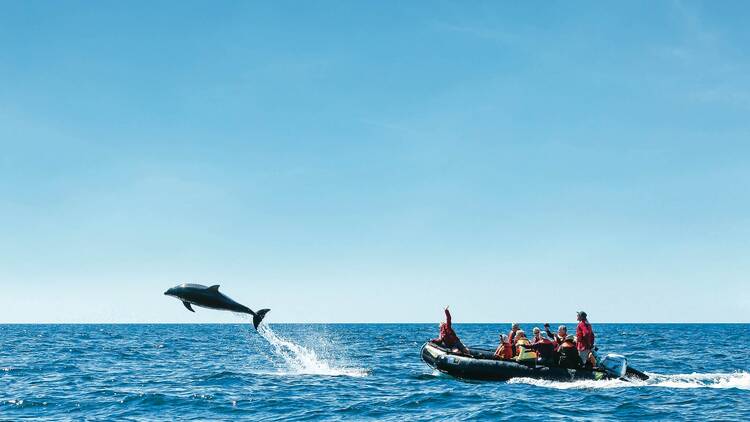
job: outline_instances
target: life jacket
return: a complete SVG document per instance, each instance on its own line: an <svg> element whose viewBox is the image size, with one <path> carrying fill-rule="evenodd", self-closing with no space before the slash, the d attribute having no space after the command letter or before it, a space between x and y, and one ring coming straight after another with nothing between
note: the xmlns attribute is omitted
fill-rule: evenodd
<svg viewBox="0 0 750 422"><path fill-rule="evenodd" d="M571 340L566 340L568 339L564 340L563 340L561 344L559 345L558 349L565 349L569 348L576 349L576 344Z"/></svg>
<svg viewBox="0 0 750 422"><path fill-rule="evenodd" d="M443 344L444 344L449 347L452 347L456 345L460 342L457 335L456 336L456 332L451 329L447 329L449 330L445 330L445 334L443 336Z"/></svg>
<svg viewBox="0 0 750 422"><path fill-rule="evenodd" d="M440 338L443 343L446 347L452 347L458 344L460 340L457 336L454 330L446 325L441 327L440 334Z"/></svg>
<svg viewBox="0 0 750 422"><path fill-rule="evenodd" d="M560 347L565 340L567 336L562 336L562 337L557 334L555 334L553 338L554 338L554 342L558 348Z"/></svg>
<svg viewBox="0 0 750 422"><path fill-rule="evenodd" d="M510 343L502 343L498 348L496 353L495 356L501 359L505 360L509 360L513 358L513 352L512 347Z"/></svg>
<svg viewBox="0 0 750 422"><path fill-rule="evenodd" d="M522 347L531 345L530 341L526 338L521 338L516 340L516 360L519 362L533 362L535 363L538 356L536 352L531 347Z"/></svg>
<svg viewBox="0 0 750 422"><path fill-rule="evenodd" d="M508 335L509 343L511 346L511 351L512 357L516 355L516 344L515 339L516 331L511 330Z"/></svg>
<svg viewBox="0 0 750 422"><path fill-rule="evenodd" d="M534 347L537 352L541 358L548 359L553 358L555 350L555 346L553 342L547 339L542 339L535 343Z"/></svg>
<svg viewBox="0 0 750 422"><path fill-rule="evenodd" d="M567 340L562 343L558 349L559 355L559 366L565 368L575 369L581 367L581 361L575 343Z"/></svg>

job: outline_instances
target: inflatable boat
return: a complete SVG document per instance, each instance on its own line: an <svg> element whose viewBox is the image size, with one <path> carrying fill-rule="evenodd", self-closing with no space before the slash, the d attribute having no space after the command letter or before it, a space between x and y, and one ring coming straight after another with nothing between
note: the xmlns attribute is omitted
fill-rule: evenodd
<svg viewBox="0 0 750 422"><path fill-rule="evenodd" d="M427 342L421 348L421 359L431 367L441 372L461 379L505 381L515 378L531 378L558 381L620 379L649 379L646 374L627 366L627 359L620 355L610 354L598 359L597 369L570 369L552 366L546 366L538 364L533 366L519 363L511 360L500 360L494 357L494 351L470 348L471 356L454 353L432 342Z"/></svg>

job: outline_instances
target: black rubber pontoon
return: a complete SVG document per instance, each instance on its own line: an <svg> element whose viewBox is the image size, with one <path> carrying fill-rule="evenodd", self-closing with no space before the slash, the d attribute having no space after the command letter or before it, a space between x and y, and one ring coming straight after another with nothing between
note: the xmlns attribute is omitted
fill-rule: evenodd
<svg viewBox="0 0 750 422"><path fill-rule="evenodd" d="M433 343L429 342L422 345L421 356L423 361L439 371L461 379L506 381L515 378L521 377L556 381L595 380L619 378L599 369L570 369L548 366L539 366L532 367L513 361L495 359L493 351L471 348L471 357L453 353L448 350ZM641 379L648 379L646 375L629 367L626 376Z"/></svg>

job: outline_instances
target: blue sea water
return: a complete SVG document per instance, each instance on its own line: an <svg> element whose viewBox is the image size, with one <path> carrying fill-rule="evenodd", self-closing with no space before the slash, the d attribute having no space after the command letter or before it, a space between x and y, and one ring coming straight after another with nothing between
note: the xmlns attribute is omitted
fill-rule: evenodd
<svg viewBox="0 0 750 422"><path fill-rule="evenodd" d="M48 419L61 420L296 420L335 419L358 420L513 419L594 420L750 420L750 324L703 325L594 324L598 344L603 351L625 353L631 365L653 376L646 382L602 381L556 382L522 379L506 382L466 382L437 373L420 361L420 345L437 332L437 324L351 324L337 325L271 324L259 334L247 323L232 325L0 325L0 420ZM507 331L509 324L456 324L457 331L466 344L493 347L499 330Z"/></svg>

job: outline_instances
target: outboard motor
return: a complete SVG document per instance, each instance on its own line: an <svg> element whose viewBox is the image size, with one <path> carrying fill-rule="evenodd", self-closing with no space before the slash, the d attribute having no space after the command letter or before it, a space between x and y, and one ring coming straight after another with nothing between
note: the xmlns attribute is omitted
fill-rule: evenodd
<svg viewBox="0 0 750 422"><path fill-rule="evenodd" d="M616 378L621 378L625 377L627 370L627 359L623 356L618 354L614 354L610 353L603 358L599 359L598 366L604 370L610 375Z"/></svg>

